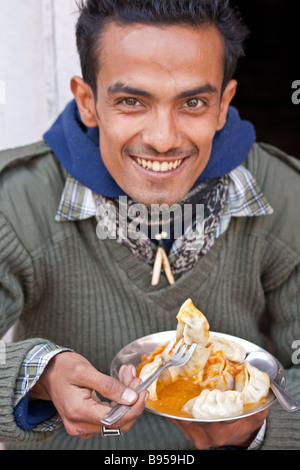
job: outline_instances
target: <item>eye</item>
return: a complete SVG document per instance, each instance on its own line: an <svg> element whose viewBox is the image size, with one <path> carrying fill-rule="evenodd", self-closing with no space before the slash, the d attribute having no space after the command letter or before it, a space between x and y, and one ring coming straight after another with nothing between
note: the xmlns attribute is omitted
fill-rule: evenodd
<svg viewBox="0 0 300 470"><path fill-rule="evenodd" d="M183 106L183 108L195 109L199 109L205 106L205 105L204 101L198 98L192 98L187 101L186 102Z"/></svg>
<svg viewBox="0 0 300 470"><path fill-rule="evenodd" d="M138 100L135 98L126 98L122 100L122 103L126 105L128 107L135 107L140 104Z"/></svg>

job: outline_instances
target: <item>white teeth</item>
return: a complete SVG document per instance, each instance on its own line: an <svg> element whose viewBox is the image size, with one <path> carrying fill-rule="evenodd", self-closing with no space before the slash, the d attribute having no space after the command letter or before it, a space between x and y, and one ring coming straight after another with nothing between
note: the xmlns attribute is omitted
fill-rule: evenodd
<svg viewBox="0 0 300 470"><path fill-rule="evenodd" d="M163 162L160 166L160 170L161 172L165 172L169 170L169 164L167 162Z"/></svg>
<svg viewBox="0 0 300 470"><path fill-rule="evenodd" d="M173 170L179 167L181 164L183 160L179 160L172 162L163 162L161 163L157 161L151 162L153 161L146 161L145 159L137 158L136 159L137 163L144 168L155 172L165 172Z"/></svg>
<svg viewBox="0 0 300 470"><path fill-rule="evenodd" d="M157 162L153 162L152 165L152 170L156 172L160 172L161 170L161 165L160 163L156 161ZM150 169L151 169L151 165L150 168L148 163L148 167Z"/></svg>

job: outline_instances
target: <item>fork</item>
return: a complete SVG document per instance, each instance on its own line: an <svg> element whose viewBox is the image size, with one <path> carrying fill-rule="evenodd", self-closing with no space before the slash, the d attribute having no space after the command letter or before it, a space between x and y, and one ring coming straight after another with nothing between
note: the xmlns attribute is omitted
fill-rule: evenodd
<svg viewBox="0 0 300 470"><path fill-rule="evenodd" d="M176 335L168 344L161 356L162 364L157 370L136 389L136 393L138 394L142 391L147 389L167 368L171 366L176 367L185 365L192 355L197 345L195 342L190 345L185 344L182 338L176 345ZM131 406L118 404L108 414L101 419L101 424L108 426L112 425L127 413L131 408Z"/></svg>

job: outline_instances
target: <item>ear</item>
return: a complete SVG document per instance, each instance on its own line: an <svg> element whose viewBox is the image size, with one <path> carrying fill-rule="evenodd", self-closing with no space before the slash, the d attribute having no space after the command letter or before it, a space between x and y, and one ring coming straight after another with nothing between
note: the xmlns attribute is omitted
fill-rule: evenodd
<svg viewBox="0 0 300 470"><path fill-rule="evenodd" d="M85 83L83 79L79 77L73 77L71 80L71 90L75 98L81 117L83 123L88 127L98 127L97 115L95 105L94 95L89 85Z"/></svg>
<svg viewBox="0 0 300 470"><path fill-rule="evenodd" d="M217 130L220 130L225 126L227 118L228 110L230 104L236 93L237 87L237 81L235 80L231 80L226 87L223 93L220 106L220 112L218 120L218 126Z"/></svg>

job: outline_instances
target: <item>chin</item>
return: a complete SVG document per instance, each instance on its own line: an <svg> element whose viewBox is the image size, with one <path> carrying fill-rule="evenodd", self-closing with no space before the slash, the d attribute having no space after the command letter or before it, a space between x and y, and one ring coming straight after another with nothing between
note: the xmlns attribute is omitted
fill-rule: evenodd
<svg viewBox="0 0 300 470"><path fill-rule="evenodd" d="M181 196L177 195L168 194L164 196L162 193L157 194L153 193L152 193L148 195L136 194L135 196L131 196L133 200L140 204L142 204L148 207L151 207L151 205L161 205L165 204L169 206L171 206L178 203L182 200L185 195L185 194Z"/></svg>

